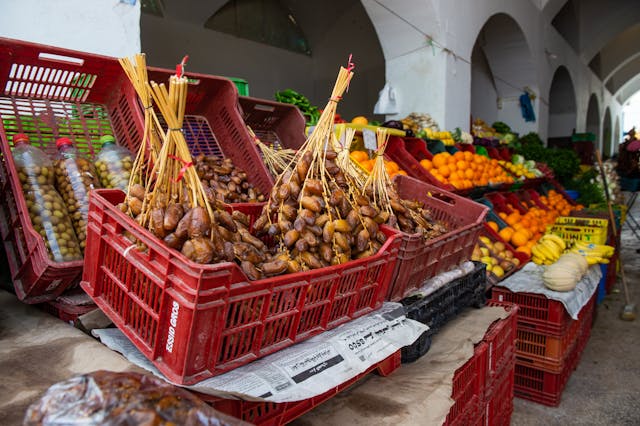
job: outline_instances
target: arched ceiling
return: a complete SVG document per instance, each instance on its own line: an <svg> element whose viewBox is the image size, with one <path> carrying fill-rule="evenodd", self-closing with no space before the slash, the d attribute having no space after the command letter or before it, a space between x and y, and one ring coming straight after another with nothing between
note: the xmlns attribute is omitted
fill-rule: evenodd
<svg viewBox="0 0 640 426"><path fill-rule="evenodd" d="M586 61L597 76L602 79L608 89L622 102L626 101L631 94L629 88L637 86L629 84L640 72L640 4L639 0L550 0L545 3L543 12L546 17L552 20L552 24L579 55Z"/></svg>
<svg viewBox="0 0 640 426"><path fill-rule="evenodd" d="M507 14L500 13L492 16L485 24L476 39L476 46L481 48L486 58L493 76L497 94L501 97L520 96L523 86L533 88L536 80L535 69L531 52L522 30L516 21ZM510 78L508 83L503 79L508 76Z"/></svg>

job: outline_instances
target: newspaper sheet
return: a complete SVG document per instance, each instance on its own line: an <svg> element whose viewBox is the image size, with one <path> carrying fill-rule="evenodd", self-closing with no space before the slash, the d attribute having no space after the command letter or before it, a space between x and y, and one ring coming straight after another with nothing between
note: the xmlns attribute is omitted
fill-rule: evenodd
<svg viewBox="0 0 640 426"><path fill-rule="evenodd" d="M266 400L274 402L287 402L308 399L326 392L363 372L373 365L383 360L401 348L411 344L424 332L428 330L427 326L405 317L403 308L399 303L384 303L380 310L361 318L351 321L336 328L224 374L200 382L186 388L205 394L229 398L236 397L249 400ZM93 330L94 334L108 347L123 354L128 360L160 377L164 377L153 365L128 339L119 329L107 329Z"/></svg>

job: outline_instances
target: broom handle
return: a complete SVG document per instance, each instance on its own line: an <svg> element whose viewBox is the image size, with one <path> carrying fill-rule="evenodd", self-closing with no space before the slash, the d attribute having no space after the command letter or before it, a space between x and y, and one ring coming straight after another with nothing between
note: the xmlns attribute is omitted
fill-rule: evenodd
<svg viewBox="0 0 640 426"><path fill-rule="evenodd" d="M605 190L605 195L607 202L609 213L613 231L614 237L617 237L617 233L615 221L615 217L613 211L609 195L608 186L605 175L602 161L599 150L597 148L595 152L598 163L599 164L600 172ZM624 271L624 265L620 257L619 257L621 277L623 285L624 294L625 298L625 302L628 306L630 303L629 293L627 285L626 278ZM611 265L615 268L617 265Z"/></svg>
<svg viewBox="0 0 640 426"><path fill-rule="evenodd" d="M599 150L597 148L595 151L597 161L599 165L600 170L600 174L602 178L605 191L605 195L608 207L614 237L617 237L617 231L615 221L615 217L613 211L609 194L608 184L606 178L604 171L603 165Z"/></svg>

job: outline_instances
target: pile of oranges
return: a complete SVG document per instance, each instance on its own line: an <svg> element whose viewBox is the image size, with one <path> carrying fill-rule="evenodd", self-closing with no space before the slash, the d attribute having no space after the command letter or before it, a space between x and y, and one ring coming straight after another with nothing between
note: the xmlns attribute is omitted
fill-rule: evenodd
<svg viewBox="0 0 640 426"><path fill-rule="evenodd" d="M531 256L531 247L536 244L539 239L545 232L548 225L552 225L559 216L567 216L574 209L581 210L583 206L572 206L561 194L554 190L550 190L546 196L540 196L540 200L550 210L546 210L537 206L529 207L526 213L522 214L510 204L506 205L513 211L508 214L504 212L498 212L498 216L506 222L507 226L501 229L496 222L491 221L486 223L504 240L511 243L517 250Z"/></svg>
<svg viewBox="0 0 640 426"><path fill-rule="evenodd" d="M514 179L500 165L498 161L481 155L466 151L459 151L454 154L443 152L434 155L432 160L424 159L420 161L421 165L442 183L450 184L457 189L466 189L502 183L513 183Z"/></svg>
<svg viewBox="0 0 640 426"><path fill-rule="evenodd" d="M370 158L368 152L359 150L355 150L350 153L350 158L357 163L365 170L369 173L372 171L375 163L375 158ZM407 175L407 173L399 167L399 166L396 162L384 159L385 168L390 178L392 178L396 175Z"/></svg>

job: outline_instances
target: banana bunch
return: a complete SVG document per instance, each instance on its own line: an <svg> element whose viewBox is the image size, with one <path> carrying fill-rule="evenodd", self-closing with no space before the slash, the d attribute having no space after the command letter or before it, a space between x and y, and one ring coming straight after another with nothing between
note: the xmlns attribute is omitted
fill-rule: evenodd
<svg viewBox="0 0 640 426"><path fill-rule="evenodd" d="M533 262L539 265L550 265L558 261L563 252L566 248L566 244L564 240L555 234L544 234L531 249L532 257Z"/></svg>
<svg viewBox="0 0 640 426"><path fill-rule="evenodd" d="M546 267L542 275L545 286L554 291L570 291L574 289L576 285L582 278L588 269L589 265L584 257L576 253L566 253L561 255L557 261L551 265Z"/></svg>
<svg viewBox="0 0 640 426"><path fill-rule="evenodd" d="M576 241L572 248L568 251L570 252L582 255L586 259L588 264L591 265L596 263L609 264L609 258L615 253L615 247L605 245L590 243L582 241Z"/></svg>

